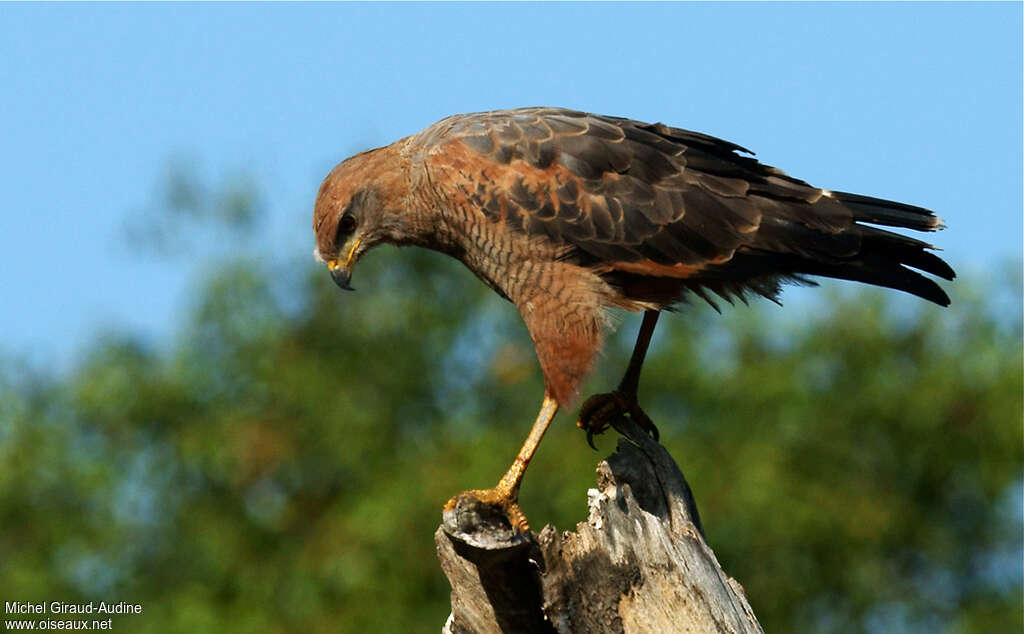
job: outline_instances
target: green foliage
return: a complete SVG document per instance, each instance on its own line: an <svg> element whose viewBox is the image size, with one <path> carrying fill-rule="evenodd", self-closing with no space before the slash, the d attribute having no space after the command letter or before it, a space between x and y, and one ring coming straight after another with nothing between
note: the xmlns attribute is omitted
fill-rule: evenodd
<svg viewBox="0 0 1024 634"><path fill-rule="evenodd" d="M324 271L302 262L282 273L254 260L222 260L197 291L190 319L171 346L155 349L124 335L99 339L78 369L65 378L37 376L10 362L0 375L0 594L8 600L126 600L144 604L144 615L114 619L135 632L438 631L448 612L448 586L435 561L432 537L444 501L459 490L492 485L513 457L539 406L542 385L529 339L514 310L443 255L382 247L359 264L354 295L338 292ZM871 291L839 294L783 310L766 303L726 310L722 318L699 305L663 319L642 380L641 397L694 489L711 544L727 572L740 580L767 631L1021 631L1021 332L1018 279L991 284L962 279L953 285L954 305L946 311ZM585 495L597 460L567 412L560 415L526 478L521 502L535 527L552 521L565 530L585 517ZM623 369L639 319L627 316L588 388L607 389ZM987 297L996 291L1013 295L1012 314L994 311ZM184 204L203 207L194 188L182 187ZM597 441L610 452L612 437Z"/></svg>

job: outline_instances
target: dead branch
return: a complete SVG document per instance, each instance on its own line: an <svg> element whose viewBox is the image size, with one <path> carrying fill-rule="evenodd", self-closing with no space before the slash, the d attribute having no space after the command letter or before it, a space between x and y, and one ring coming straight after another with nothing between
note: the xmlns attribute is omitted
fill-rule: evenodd
<svg viewBox="0 0 1024 634"><path fill-rule="evenodd" d="M548 632L568 633L671 632L710 632L755 633L763 632L738 583L725 574L705 540L697 509L687 482L667 451L626 419L616 426L627 436L619 440L617 451L597 465L597 488L589 490L589 519L577 525L575 532L561 533L549 524L537 535L516 535L501 514L467 500L447 513L435 536L439 561L451 584L452 613L443 629L445 633Z"/></svg>

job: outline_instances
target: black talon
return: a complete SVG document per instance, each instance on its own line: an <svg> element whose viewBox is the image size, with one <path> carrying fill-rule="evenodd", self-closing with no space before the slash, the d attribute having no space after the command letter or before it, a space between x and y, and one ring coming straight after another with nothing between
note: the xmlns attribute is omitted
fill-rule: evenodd
<svg viewBox="0 0 1024 634"><path fill-rule="evenodd" d="M659 442L660 434L657 428L649 419L642 421L632 416L631 417L655 442Z"/></svg>
<svg viewBox="0 0 1024 634"><path fill-rule="evenodd" d="M581 410L577 426L586 431L586 441L591 448L597 450L593 437L602 433L610 426L621 434L626 435L615 422L619 416L627 416L657 443L660 439L660 433L655 425L637 403L635 394L616 391L610 393L593 396L585 402Z"/></svg>
<svg viewBox="0 0 1024 634"><path fill-rule="evenodd" d="M593 433L591 429L587 427L586 434L586 442L593 450L598 451L596 446L593 441Z"/></svg>

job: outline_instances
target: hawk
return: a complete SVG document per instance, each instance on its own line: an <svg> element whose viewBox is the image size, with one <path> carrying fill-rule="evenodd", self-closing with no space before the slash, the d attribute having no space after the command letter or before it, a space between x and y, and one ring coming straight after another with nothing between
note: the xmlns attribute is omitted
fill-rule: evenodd
<svg viewBox="0 0 1024 634"><path fill-rule="evenodd" d="M818 188L759 162L742 146L697 132L655 124L552 107L535 107L451 116L390 145L351 156L333 169L320 186L313 217L317 254L339 287L349 290L353 267L364 253L379 243L421 246L451 255L518 309L531 335L544 377L545 390L540 412L515 461L493 489L464 492L447 503L450 509L462 495L502 508L513 526L524 532L529 526L516 500L524 472L557 410L574 402L582 380L592 367L609 324L609 308L643 313L642 325L627 370L616 390L585 400L577 423L589 433L599 433L618 415L628 415L656 437L656 430L636 401L640 370L660 312L674 308L690 294L713 303L754 294L776 300L782 282L812 283L808 275L842 279L901 290L946 307L950 299L937 284L917 271L952 280L956 273L926 243L879 227L884 226L925 231L941 229L941 220L928 209L873 197Z"/></svg>

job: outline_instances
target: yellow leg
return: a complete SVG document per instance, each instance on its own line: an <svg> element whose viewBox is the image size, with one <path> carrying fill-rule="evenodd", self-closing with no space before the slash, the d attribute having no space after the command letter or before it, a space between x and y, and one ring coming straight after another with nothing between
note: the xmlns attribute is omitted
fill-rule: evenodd
<svg viewBox="0 0 1024 634"><path fill-rule="evenodd" d="M495 487L491 489L466 491L449 500L445 506L445 510L454 509L459 498L472 497L484 503L499 506L504 510L512 525L523 533L529 530L528 521L517 504L519 489L526 469L559 407L558 402L546 394L541 409L529 434L514 461Z"/></svg>

